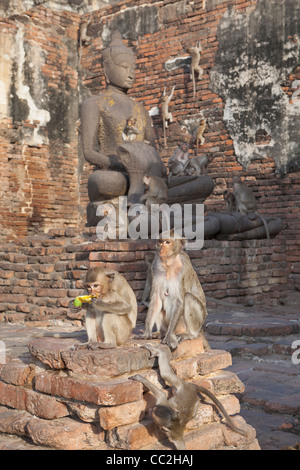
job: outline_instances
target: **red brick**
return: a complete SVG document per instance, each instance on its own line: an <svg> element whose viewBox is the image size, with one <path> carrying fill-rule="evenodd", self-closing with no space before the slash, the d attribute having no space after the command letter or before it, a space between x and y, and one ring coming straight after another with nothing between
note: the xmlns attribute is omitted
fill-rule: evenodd
<svg viewBox="0 0 300 470"><path fill-rule="evenodd" d="M114 406L141 400L142 398L142 384L128 380L112 380L103 382L99 381L81 380L61 375L58 375L48 372L36 375L35 382L35 389L41 392L66 398L107 406Z"/></svg>
<svg viewBox="0 0 300 470"><path fill-rule="evenodd" d="M127 425L138 422L143 419L146 406L146 402L143 400L133 402L117 406L104 407L100 407L99 410L100 425L104 430L112 429L119 426Z"/></svg>

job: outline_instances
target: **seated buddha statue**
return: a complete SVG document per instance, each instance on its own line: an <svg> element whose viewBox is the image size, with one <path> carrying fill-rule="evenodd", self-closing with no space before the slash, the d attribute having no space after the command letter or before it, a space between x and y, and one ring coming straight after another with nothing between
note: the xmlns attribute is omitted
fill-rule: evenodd
<svg viewBox="0 0 300 470"><path fill-rule="evenodd" d="M102 61L106 84L106 89L98 95L89 98L83 102L81 119L83 152L86 160L94 166L94 172L89 176L88 185L88 192L90 203L87 209L88 225L96 225L94 214L97 203L114 199L119 196L127 195L129 205L138 202L144 191L143 177L146 173L164 178L166 174L166 169L155 147L155 138L149 115L143 104L128 96L128 91L133 87L135 76L135 57L133 51L123 43L119 33L115 33L111 42L107 48L103 50ZM209 177L182 176L177 178L173 178L168 189L168 202L197 202L202 201L213 191L213 180ZM128 120L134 120L134 139L126 139L125 131Z"/></svg>

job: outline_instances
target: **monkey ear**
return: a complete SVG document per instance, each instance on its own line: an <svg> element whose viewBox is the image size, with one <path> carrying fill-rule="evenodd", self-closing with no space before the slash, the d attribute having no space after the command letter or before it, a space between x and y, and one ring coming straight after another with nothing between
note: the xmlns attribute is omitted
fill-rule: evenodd
<svg viewBox="0 0 300 470"><path fill-rule="evenodd" d="M182 249L185 249L187 244L187 240L185 239L180 239L179 242L181 245Z"/></svg>
<svg viewBox="0 0 300 470"><path fill-rule="evenodd" d="M109 280L111 283L115 278L115 273L113 272L109 272L107 274L106 272L106 276L110 279Z"/></svg>

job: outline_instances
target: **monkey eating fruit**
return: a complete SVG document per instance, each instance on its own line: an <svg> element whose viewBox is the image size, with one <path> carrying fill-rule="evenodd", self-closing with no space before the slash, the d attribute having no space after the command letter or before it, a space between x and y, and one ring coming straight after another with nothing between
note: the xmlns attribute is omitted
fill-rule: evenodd
<svg viewBox="0 0 300 470"><path fill-rule="evenodd" d="M120 274L111 270L97 267L89 269L87 272L84 283L89 295L92 297L90 303L85 303L80 306L75 306L70 302L69 306L71 313L77 313L83 308L87 308L86 317L86 328L88 339L88 344L96 343L93 347L106 348L112 348L124 344L129 337L133 328L135 327L137 315L137 303L135 295L125 278Z"/></svg>
<svg viewBox="0 0 300 470"><path fill-rule="evenodd" d="M168 399L165 393L145 378L138 374L128 378L131 380L139 381L152 392L157 401L152 412L153 420L167 435L170 440L176 446L177 450L185 450L185 444L183 438L184 431L187 424L196 414L198 409L199 403L202 399L202 395L206 395L223 414L230 429L243 435L247 436L246 432L235 425L223 406L213 393L201 385L186 382L178 377L171 369L166 352L158 347L148 344L143 347L150 351L152 357L158 356L159 370L161 376L168 386L172 386L174 390L172 397Z"/></svg>

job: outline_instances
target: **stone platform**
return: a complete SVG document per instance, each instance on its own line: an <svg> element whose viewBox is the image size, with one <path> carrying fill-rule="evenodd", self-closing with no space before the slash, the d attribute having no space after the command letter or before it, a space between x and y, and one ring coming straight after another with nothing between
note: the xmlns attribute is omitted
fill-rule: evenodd
<svg viewBox="0 0 300 470"><path fill-rule="evenodd" d="M125 277L134 291L139 303L142 298L148 266L145 260L147 253L155 249L155 240L100 241L97 237L95 228L52 229L46 234L27 237L2 246L0 250L0 323L11 322L29 322L33 325L46 326L67 318L69 301L84 293L83 280L89 267L100 266L115 269ZM231 303L246 304L258 304L262 302L276 305L284 299L286 285L288 281L287 273L286 248L284 241L279 236L272 240L272 248L268 246L267 240L232 241L205 240L203 248L195 250L191 249L187 251L198 275L206 296L219 299L229 299Z"/></svg>
<svg viewBox="0 0 300 470"><path fill-rule="evenodd" d="M128 376L140 373L156 384L162 386L155 359L149 359L149 352L140 347L145 341L131 339L126 345L110 350L104 350L70 349L75 345L79 345L87 339L83 330L65 331L65 338L50 336L58 332L58 328L48 331L32 327L19 329L20 340L18 345L18 335L9 334L10 328L17 329L4 324L0 336L7 346L7 361L2 367L0 376L0 448L5 449L45 449L76 450L86 449L109 450L155 450L174 449L173 445L154 424L150 414L154 398L140 383L128 380ZM244 385L236 375L226 369L232 364L231 353L217 349L204 351L201 338L189 341L184 341L172 355L171 360L172 367L181 378L204 385L215 393L237 425L248 432L247 438L230 430L222 421L222 417L208 401L201 402L196 417L188 423L185 435L186 448L190 450L207 449L259 449L255 429L240 416L240 403L235 394L244 392Z"/></svg>

